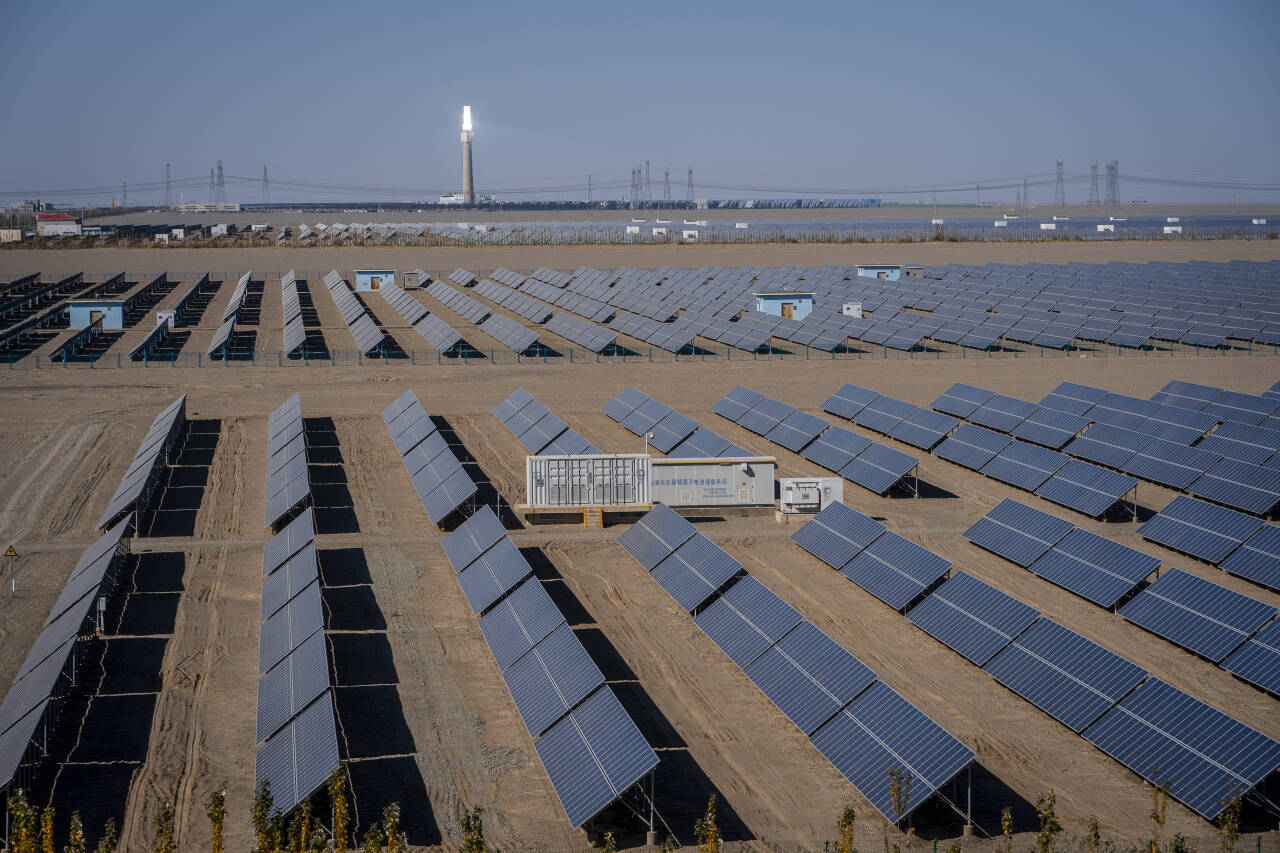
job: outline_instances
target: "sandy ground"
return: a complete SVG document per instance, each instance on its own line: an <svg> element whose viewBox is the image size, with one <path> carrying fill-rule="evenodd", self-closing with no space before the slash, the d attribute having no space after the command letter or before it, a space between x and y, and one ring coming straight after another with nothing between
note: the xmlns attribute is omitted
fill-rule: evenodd
<svg viewBox="0 0 1280 853"><path fill-rule="evenodd" d="M458 808L483 804L490 841L506 850L581 850L586 836L569 828L507 691L377 413L407 388L455 432L482 477L509 503L523 500L524 451L489 412L516 387L523 386L605 451L638 451L638 440L599 412L626 385L635 385L748 449L779 458L779 476L820 475L817 466L712 414L710 405L740 382L823 417L821 402L849 380L924 406L957 380L1036 400L1065 378L1146 397L1175 377L1257 393L1280 377L1276 360L1203 358L619 364L461 369L406 367L0 371L0 443L9 462L0 472L0 535L18 549L18 596L0 598L0 679L12 678L157 410L185 391L192 429L149 535L134 539L121 618L109 629L103 679L53 796L61 812L89 797L95 814L121 813L128 847L142 848L159 802L174 801L182 849L204 849L209 838L203 805L211 790L228 789L229 849L247 849L253 768L266 416L291 393L300 389L312 445L329 641L344 752L350 757L358 815L365 820L387 801L401 802L416 845L451 849L459 843ZM858 810L861 846L880 845L878 817L858 794L614 541L622 527L594 531L570 525L525 527L511 533L662 759L656 787L659 818L687 843L708 794L717 793L725 835L740 849L820 849L845 804ZM793 527L728 513L698 525L751 572L979 754L973 778L973 813L982 832L997 833L1001 806L1013 806L1020 833L1033 829L1035 795L1052 787L1067 833L1081 834L1093 815L1110 837L1139 843L1147 837L1150 793L1138 778L790 542ZM922 498L881 498L847 483L845 502L1073 628L1275 738L1280 736L1277 701L1190 654L966 542L962 531L999 501L1010 496L1161 557L1164 561L1280 607L1280 596L1138 539L1133 523L1096 523L932 456L921 457ZM923 837L959 835L959 821L931 805L915 821ZM342 347L349 337L328 295L312 287L327 339ZM277 283L267 282L259 329L274 350L280 321ZM1213 828L1175 802L1167 830L1207 839ZM1143 483L1137 496L1144 509L1159 510L1175 493ZM114 732L118 748L85 752L97 732ZM230 291L225 286L205 315L220 314ZM90 770L118 781L98 789ZM102 721L133 720L125 732ZM920 457L914 449L863 433ZM1236 257L1259 244L1236 244Z"/></svg>

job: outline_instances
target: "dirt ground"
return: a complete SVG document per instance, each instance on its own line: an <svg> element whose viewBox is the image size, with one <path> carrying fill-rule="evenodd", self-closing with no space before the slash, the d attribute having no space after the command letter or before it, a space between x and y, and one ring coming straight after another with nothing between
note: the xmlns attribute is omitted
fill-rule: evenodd
<svg viewBox="0 0 1280 853"><path fill-rule="evenodd" d="M104 685L91 703L90 722L129 702L140 703L130 749L93 758L73 753L53 798L68 809L91 790L89 769L114 775L128 849L143 848L158 804L175 801L181 849L208 847L204 801L213 790L228 790L228 849L247 849L252 794L266 421L269 411L299 389L312 445L325 602L340 728L360 819L400 801L416 847L452 849L460 842L458 808L483 805L489 841L505 850L579 850L587 836L570 828L439 544L441 534L424 516L378 412L408 388L455 432L480 475L510 504L523 501L524 450L489 412L514 389L523 386L602 450L636 451L640 442L599 411L620 389L632 384L751 451L778 457L780 476L818 475L817 466L711 413L712 403L741 383L827 419L820 405L843 382L854 382L926 407L955 380L1036 401L1064 378L1147 397L1175 377L1257 393L1280 377L1280 359L1229 358L666 363L459 368L383 367L0 371L0 441L7 463L0 471L0 536L18 550L17 597L0 596L0 679L12 678L155 414L181 392L193 426L148 536L136 538L123 616L108 634L105 673L128 672L148 685ZM539 526L510 531L662 760L657 778L658 818L686 843L710 792L717 794L729 849L821 849L845 804L857 809L862 847L881 844L874 810L613 540L623 527ZM1066 833L1079 837L1095 815L1107 837L1137 844L1149 836L1150 789L1128 771L789 541L793 529L766 515L726 515L698 525L751 572L977 753L971 793L979 835L998 833L1000 808L1012 806L1020 834L1033 830L1036 794L1053 788ZM1273 737L1280 737L1277 701L1206 662L966 542L962 531L1006 496L1031 504L1278 607L1280 596L1137 538L1134 523L1099 523L847 423L846 427L921 458L922 498L882 498L846 483L845 502L1069 626ZM589 261L563 250L556 260L522 249L489 266L573 268ZM956 838L961 822L944 808L930 806L915 819L922 837ZM1207 840L1214 828L1173 802L1166 830ZM174 269L171 252L153 252L121 263L105 252L104 268ZM277 282L267 282L260 326L274 342L281 317ZM313 288L327 338L348 335L326 293ZM325 268L333 253L280 254L271 267ZM1252 257L1264 243L1196 244L1198 258L1221 245L1229 257ZM1137 501L1154 513L1175 493L1143 483ZM637 262L624 251L598 266L676 261ZM220 314L230 291L224 287L206 314ZM74 268L91 270L91 252L77 252ZM643 841L613 815L629 846ZM42 252L39 269L69 260ZM802 262L788 250L767 263ZM740 249L733 264L763 261ZM144 638L150 655L126 653ZM803 263L826 263L819 250Z"/></svg>

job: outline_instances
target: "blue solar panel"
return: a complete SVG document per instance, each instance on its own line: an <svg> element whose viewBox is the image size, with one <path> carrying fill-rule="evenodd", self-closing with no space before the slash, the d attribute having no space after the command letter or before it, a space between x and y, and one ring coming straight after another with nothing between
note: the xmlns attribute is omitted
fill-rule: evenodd
<svg viewBox="0 0 1280 853"><path fill-rule="evenodd" d="M617 542L622 547L649 572L681 544L695 534L694 526L665 504L658 505L618 537Z"/></svg>
<svg viewBox="0 0 1280 853"><path fill-rule="evenodd" d="M1188 445L1198 440L1210 429L1219 422L1216 417L1174 405L1163 405L1133 429L1160 438Z"/></svg>
<svg viewBox="0 0 1280 853"><path fill-rule="evenodd" d="M1089 418L1041 406L1010 431L1015 437L1054 449L1059 450L1090 424Z"/></svg>
<svg viewBox="0 0 1280 853"><path fill-rule="evenodd" d="M1120 427L1104 424L1097 424L1073 440L1064 448L1064 452L1076 457L1114 468L1121 468L1127 460L1153 440L1150 436Z"/></svg>
<svg viewBox="0 0 1280 853"><path fill-rule="evenodd" d="M1198 410L1222 393L1224 389L1214 386L1200 385L1179 380L1173 380L1168 383L1158 392L1150 398L1154 401L1162 404L1169 404Z"/></svg>
<svg viewBox="0 0 1280 853"><path fill-rule="evenodd" d="M766 651L744 670L747 676L808 736L877 679L874 672L823 632L808 622L801 622L775 645Z"/></svg>
<svg viewBox="0 0 1280 853"><path fill-rule="evenodd" d="M651 445L661 452L668 453L698 428L698 423L677 412L672 411L651 428L653 438L649 440Z"/></svg>
<svg viewBox="0 0 1280 853"><path fill-rule="evenodd" d="M628 387L602 408L603 413L612 419L619 422L649 398L646 394L633 387Z"/></svg>
<svg viewBox="0 0 1280 853"><path fill-rule="evenodd" d="M1155 677L1149 679L1084 732L1086 739L1148 781L1168 785L1172 796L1208 820L1216 818L1235 796L1257 785L1280 764L1280 743Z"/></svg>
<svg viewBox="0 0 1280 853"><path fill-rule="evenodd" d="M839 570L886 530L882 524L854 510L842 503L831 503L792 535L792 540L831 567Z"/></svg>
<svg viewBox="0 0 1280 853"><path fill-rule="evenodd" d="M1277 608L1178 569L1170 569L1118 611L1124 618L1216 663L1220 662L1278 613Z"/></svg>
<svg viewBox="0 0 1280 853"><path fill-rule="evenodd" d="M765 435L766 438L794 452L799 452L829 426L826 421L804 412L794 411Z"/></svg>
<svg viewBox="0 0 1280 853"><path fill-rule="evenodd" d="M763 397L747 412L740 417L737 422L741 426L760 435L765 435L780 423L796 411L793 407L767 397Z"/></svg>
<svg viewBox="0 0 1280 853"><path fill-rule="evenodd" d="M1028 567L1030 571L1103 607L1111 608L1161 565L1159 559L1077 527L1047 552Z"/></svg>
<svg viewBox="0 0 1280 853"><path fill-rule="evenodd" d="M562 624L509 666L503 673L504 680L530 735L536 738L603 682L603 675L567 624Z"/></svg>
<svg viewBox="0 0 1280 853"><path fill-rule="evenodd" d="M1215 564L1219 563L1263 526L1263 520L1227 509L1215 506L1184 496L1179 496L1136 531L1144 538Z"/></svg>
<svg viewBox="0 0 1280 853"><path fill-rule="evenodd" d="M658 758L610 689L606 688L598 691L536 741L535 747L571 825L579 828L616 799L657 765Z"/></svg>
<svg viewBox="0 0 1280 853"><path fill-rule="evenodd" d="M959 418L967 418L990 398L994 396L994 392L962 383L955 383L931 404L931 408Z"/></svg>
<svg viewBox="0 0 1280 853"><path fill-rule="evenodd" d="M1036 404L1003 395L995 394L967 418L970 422L1002 432L1009 432L1013 429L1038 408Z"/></svg>
<svg viewBox="0 0 1280 853"><path fill-rule="evenodd" d="M1099 517L1138 485L1138 481L1131 477L1104 469L1084 461L1072 460L1035 491L1037 495L1050 501L1083 513L1090 517Z"/></svg>
<svg viewBox="0 0 1280 853"><path fill-rule="evenodd" d="M1134 476L1177 489L1184 489L1221 459L1219 455L1198 448L1194 448L1157 438L1145 445L1121 466L1122 470Z"/></svg>
<svg viewBox="0 0 1280 853"><path fill-rule="evenodd" d="M876 391L850 384L846 384L825 401L822 407L824 411L848 419L854 418L865 406L880 395Z"/></svg>
<svg viewBox="0 0 1280 853"><path fill-rule="evenodd" d="M672 412L671 407L651 398L642 402L639 406L620 421L621 426L638 436L643 435L649 431Z"/></svg>
<svg viewBox="0 0 1280 853"><path fill-rule="evenodd" d="M731 442L705 427L700 427L693 433L668 453L673 457L678 458L682 457L693 458L703 457L708 458L715 458L731 447Z"/></svg>
<svg viewBox="0 0 1280 853"><path fill-rule="evenodd" d="M1081 385L1069 382L1063 382L1039 402L1043 406L1077 415L1082 415L1090 408L1109 393L1104 389Z"/></svg>
<svg viewBox="0 0 1280 853"><path fill-rule="evenodd" d="M984 669L998 681L1079 734L1126 695L1149 674L1146 670L1050 619L1042 618L987 663Z"/></svg>
<svg viewBox="0 0 1280 853"><path fill-rule="evenodd" d="M888 433L891 437L926 451L930 450L941 441L948 433L959 425L960 421L953 417L924 409L916 409Z"/></svg>
<svg viewBox="0 0 1280 853"><path fill-rule="evenodd" d="M693 612L742 568L740 563L700 533L694 534L652 570L653 579L687 612Z"/></svg>
<svg viewBox="0 0 1280 853"><path fill-rule="evenodd" d="M889 821L900 821L951 780L973 760L976 754L881 681L875 683L810 737L811 742L862 795ZM894 810L890 774L893 770L911 775L910 795L899 813Z"/></svg>
<svg viewBox="0 0 1280 853"><path fill-rule="evenodd" d="M870 440L840 427L830 427L815 440L801 451L801 456L831 471L837 472L873 443Z"/></svg>
<svg viewBox="0 0 1280 853"><path fill-rule="evenodd" d="M902 610L950 571L952 563L917 544L891 531L885 531L841 569L842 574L896 610Z"/></svg>
<svg viewBox="0 0 1280 853"><path fill-rule="evenodd" d="M801 621L802 615L754 578L747 575L695 617L694 622L741 668L745 668Z"/></svg>
<svg viewBox="0 0 1280 853"><path fill-rule="evenodd" d="M1222 668L1242 679L1274 694L1280 696L1280 619L1268 624L1243 646L1231 655L1221 664Z"/></svg>
<svg viewBox="0 0 1280 853"><path fill-rule="evenodd" d="M1070 532L1075 525L1057 517L1009 499L1005 499L965 532L964 536L974 543L1025 568L1030 565Z"/></svg>
<svg viewBox="0 0 1280 853"><path fill-rule="evenodd" d="M907 614L910 621L978 666L982 666L1038 618L1040 612L963 571L954 575Z"/></svg>
<svg viewBox="0 0 1280 853"><path fill-rule="evenodd" d="M530 578L513 590L507 598L479 619L479 625L499 668L503 671L565 620L537 578Z"/></svg>
<svg viewBox="0 0 1280 853"><path fill-rule="evenodd" d="M509 538L505 537L456 575L474 614L481 614L530 574L532 570L527 561Z"/></svg>
<svg viewBox="0 0 1280 853"><path fill-rule="evenodd" d="M1258 465L1228 459L1224 459L1213 466L1186 488L1191 494L1234 508L1261 515L1269 515L1280 501L1280 471Z"/></svg>
<svg viewBox="0 0 1280 853"><path fill-rule="evenodd" d="M1276 590L1280 590L1280 529L1272 525L1265 525L1220 563L1220 568L1228 572Z"/></svg>
<svg viewBox="0 0 1280 853"><path fill-rule="evenodd" d="M1132 429L1159 409L1159 404L1152 401L1120 394L1110 393L1084 414L1099 424L1106 424L1128 429Z"/></svg>
<svg viewBox="0 0 1280 853"><path fill-rule="evenodd" d="M1260 464L1268 459L1280 449L1280 430L1259 426L1236 423L1225 423L1197 444L1198 448L1220 454L1227 458L1256 464Z"/></svg>
<svg viewBox="0 0 1280 853"><path fill-rule="evenodd" d="M992 478L1032 492L1071 460L1066 455L1021 441L1015 440L981 468L981 473Z"/></svg>
<svg viewBox="0 0 1280 853"><path fill-rule="evenodd" d="M968 424L963 424L932 451L935 455L970 469L978 470L1011 443L1012 439L1006 435Z"/></svg>
<svg viewBox="0 0 1280 853"><path fill-rule="evenodd" d="M759 401L763 399L763 395L742 386L737 386L723 398L712 406L712 411L721 416L736 422Z"/></svg>
<svg viewBox="0 0 1280 853"><path fill-rule="evenodd" d="M873 443L838 472L841 476L878 494L884 495L907 476L918 464L918 460L910 455L885 446Z"/></svg>
<svg viewBox="0 0 1280 853"><path fill-rule="evenodd" d="M887 434L904 419L916 410L916 406L897 399L882 395L876 397L852 418L854 422L862 426Z"/></svg>
<svg viewBox="0 0 1280 853"><path fill-rule="evenodd" d="M1251 395L1232 391L1224 391L1200 410L1224 421L1258 425L1280 407L1280 399L1270 396Z"/></svg>

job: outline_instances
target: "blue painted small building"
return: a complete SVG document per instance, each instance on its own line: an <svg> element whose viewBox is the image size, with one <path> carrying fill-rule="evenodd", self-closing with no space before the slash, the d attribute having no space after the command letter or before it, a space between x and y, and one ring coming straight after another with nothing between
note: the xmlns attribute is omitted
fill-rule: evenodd
<svg viewBox="0 0 1280 853"><path fill-rule="evenodd" d="M802 320L813 310L814 292L776 291L755 293L756 310L760 312L791 319Z"/></svg>
<svg viewBox="0 0 1280 853"><path fill-rule="evenodd" d="M374 291L379 290L383 284L395 284L396 270L379 269L371 270L355 270L356 286L356 291Z"/></svg>
<svg viewBox="0 0 1280 853"><path fill-rule="evenodd" d="M124 300L100 299L83 299L68 301L69 319L69 327L73 329L85 329L101 316L103 329L123 329Z"/></svg>
<svg viewBox="0 0 1280 853"><path fill-rule="evenodd" d="M903 268L899 265L864 265L860 264L856 267L858 276L871 277L886 280L899 280Z"/></svg>

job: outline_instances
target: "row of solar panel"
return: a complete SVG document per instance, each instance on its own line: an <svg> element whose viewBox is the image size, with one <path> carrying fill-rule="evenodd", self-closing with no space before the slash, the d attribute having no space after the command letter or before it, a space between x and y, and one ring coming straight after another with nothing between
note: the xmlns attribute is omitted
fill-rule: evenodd
<svg viewBox="0 0 1280 853"><path fill-rule="evenodd" d="M601 454L599 450L538 401L523 388L519 388L498 405L492 412L532 455L566 455Z"/></svg>
<svg viewBox="0 0 1280 853"><path fill-rule="evenodd" d="M300 393L295 392L288 400L272 412L268 421L266 502L264 526L274 529L283 520L290 518L297 508L309 501L311 497L305 430L300 401Z"/></svg>
<svg viewBox="0 0 1280 853"><path fill-rule="evenodd" d="M474 498L479 489L431 418L423 408L412 391L407 391L382 410L381 414L412 484L430 520L439 525Z"/></svg>
<svg viewBox="0 0 1280 853"><path fill-rule="evenodd" d="M325 275L325 283L351 333L360 352L368 354L379 349L383 342L385 335L382 329L376 324L352 289L335 269Z"/></svg>
<svg viewBox="0 0 1280 853"><path fill-rule="evenodd" d="M1146 778L1156 771L1178 799L1212 820L1224 807L1223 795L1258 784L1280 760L1280 744L1153 678L1145 670L1050 619L1028 605L961 571L924 597L908 613L906 618L1017 693ZM1071 524L1007 500L965 534L1027 565L1065 535ZM827 508L793 535L797 543L832 567L872 548L891 534L871 519L839 504ZM1189 732L1175 730L1181 721L1153 712L1144 697L1158 692L1204 726ZM1270 766L1218 744L1210 760L1187 745L1190 738L1199 743L1242 742L1270 757ZM901 561L907 568L924 562L917 556Z"/></svg>
<svg viewBox="0 0 1280 853"><path fill-rule="evenodd" d="M339 761L316 545L314 510L308 506L282 526L266 543L263 552L259 639L259 672L256 722L255 791L268 782L274 801L274 808L286 815L323 786ZM305 481L306 459L299 394L293 395L268 417L269 459L290 453L283 448L294 445ZM268 475L268 493L272 491L271 481L290 466L284 465ZM267 527L275 526L269 517Z"/></svg>
<svg viewBox="0 0 1280 853"><path fill-rule="evenodd" d="M604 677L493 512L486 505L443 539L442 545L504 679L506 685L571 824L580 827L647 774L659 760L605 682Z"/></svg>
<svg viewBox="0 0 1280 853"><path fill-rule="evenodd" d="M715 458L752 456L749 452L645 394L630 386L603 407L602 412L636 436L648 436L648 444L661 452L676 458Z"/></svg>
<svg viewBox="0 0 1280 853"><path fill-rule="evenodd" d="M247 272L240 277L222 316L222 323L216 331L207 350L207 355L212 356L219 355L225 357L250 281L251 272Z"/></svg>
<svg viewBox="0 0 1280 853"><path fill-rule="evenodd" d="M439 353L449 352L463 342L462 335L437 316L428 312L423 305L402 289L393 284L384 284L380 289L381 295L423 339Z"/></svg>
<svg viewBox="0 0 1280 853"><path fill-rule="evenodd" d="M971 542L1101 606L1114 608L1159 569L1159 559L1074 526L1045 512L1006 499L964 533ZM1125 618L1198 654L1266 690L1280 694L1280 651L1270 651L1265 639L1254 644L1251 637L1278 613L1276 608L1174 568L1143 589L1117 611ZM1226 660L1239 648L1240 661ZM1196 518L1200 522L1214 527L1213 519Z"/></svg>
<svg viewBox="0 0 1280 853"><path fill-rule="evenodd" d="M620 535L617 541L688 614L697 611L694 621L812 742L821 753L890 821L902 820L967 766L976 754L877 678L874 672L757 580L741 573L741 564L666 505L660 504ZM889 771L910 772L912 781L907 801L894 804Z"/></svg>
<svg viewBox="0 0 1280 853"><path fill-rule="evenodd" d="M82 553L0 705L0 788L10 787L22 766L42 759L46 752L33 741L49 742L48 729L56 718L56 710L72 686L78 639L93 632L87 628L94 622L96 601L109 593L116 584L121 555L128 551L123 539L132 528L136 515L128 512ZM46 728L46 737L38 738L42 723Z"/></svg>
<svg viewBox="0 0 1280 853"><path fill-rule="evenodd" d="M281 293L283 309L283 351L287 354L292 354L302 347L306 339L306 331L303 319L300 299L301 289L294 270L291 270L281 278Z"/></svg>
<svg viewBox="0 0 1280 853"><path fill-rule="evenodd" d="M904 481L917 467L919 461L915 457L873 442L841 428L828 426L827 422L742 386L737 386L711 408L713 412L802 456L877 494L883 495Z"/></svg>
<svg viewBox="0 0 1280 853"><path fill-rule="evenodd" d="M1256 517L1180 495L1137 530L1138 534L1146 539L1206 561L1230 573L1275 590L1280 590L1280 529Z"/></svg>
<svg viewBox="0 0 1280 853"><path fill-rule="evenodd" d="M155 417L97 526L100 530L115 525L121 517L131 512L139 516L145 514L173 448L174 442L186 423L185 412L186 395L184 393Z"/></svg>

